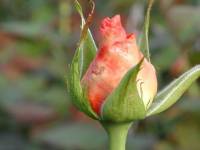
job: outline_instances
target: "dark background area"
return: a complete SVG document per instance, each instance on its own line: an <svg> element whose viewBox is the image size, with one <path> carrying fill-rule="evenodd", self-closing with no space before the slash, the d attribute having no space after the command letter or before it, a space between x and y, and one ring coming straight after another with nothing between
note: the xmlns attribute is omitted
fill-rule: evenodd
<svg viewBox="0 0 200 150"><path fill-rule="evenodd" d="M0 0L0 150L104 150L107 146L107 136L103 129L95 122L76 110L68 97L66 83L67 67L73 56L80 32L80 18L75 10L73 6L73 0ZM156 67L159 83L159 90L175 78L196 64L200 64L200 0L157 0L153 8L151 21L150 40L152 62ZM200 81L198 81L187 91L178 103L167 111L161 114L136 123L135 123L130 132L127 146L127 150L200 150ZM96 0L95 19L90 27L98 44L98 29L101 19L106 16L112 16L119 13L122 16L123 24L129 32L140 33L144 19L145 1L137 0ZM87 0L81 0L83 6L85 15L90 11Z"/></svg>

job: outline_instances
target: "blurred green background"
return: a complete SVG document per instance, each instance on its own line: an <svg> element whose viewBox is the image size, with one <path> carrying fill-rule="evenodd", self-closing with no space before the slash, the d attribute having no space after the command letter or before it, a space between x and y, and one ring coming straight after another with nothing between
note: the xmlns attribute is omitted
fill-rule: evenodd
<svg viewBox="0 0 200 150"><path fill-rule="evenodd" d="M73 0L0 0L0 150L105 150L108 144L106 134L102 128L95 122L76 110L72 104L67 94L66 81L67 69L75 50L76 44L79 39L80 29L80 19L73 6ZM182 73L196 64L200 64L200 0L158 0L153 7L150 34L150 40L152 63L156 66L160 89ZM185 94L177 104L167 111L161 114L136 123L131 129L127 146L127 150L200 150L200 81L198 81ZM101 19L106 16L112 16L115 14L121 14L124 25L129 32L140 33L144 18L145 0L96 0L95 18L91 28L96 40L99 41L98 30L99 24ZM89 9L87 0L81 0L86 15Z"/></svg>

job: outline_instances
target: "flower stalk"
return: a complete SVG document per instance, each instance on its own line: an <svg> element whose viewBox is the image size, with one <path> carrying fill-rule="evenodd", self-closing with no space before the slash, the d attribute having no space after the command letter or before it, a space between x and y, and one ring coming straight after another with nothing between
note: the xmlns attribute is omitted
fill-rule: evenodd
<svg viewBox="0 0 200 150"><path fill-rule="evenodd" d="M125 150L126 146L127 135L130 127L131 127L132 123L128 122L129 123L102 123L102 124L106 131L108 135L109 139L109 150Z"/></svg>

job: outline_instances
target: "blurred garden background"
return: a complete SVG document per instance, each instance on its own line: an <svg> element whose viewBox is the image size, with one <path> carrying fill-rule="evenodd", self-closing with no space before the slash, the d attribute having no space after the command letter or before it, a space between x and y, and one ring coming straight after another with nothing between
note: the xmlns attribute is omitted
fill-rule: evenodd
<svg viewBox="0 0 200 150"><path fill-rule="evenodd" d="M70 98L67 93L66 78L69 64L75 51L75 48L80 36L80 18L73 5L73 0L0 0L0 150L105 150L107 146L107 136L103 129L94 121L77 111L72 104ZM200 63L200 0L157 0L153 8L151 21L150 38L150 42L152 62L156 67L160 89L172 80L193 66ZM131 129L127 146L127 150L200 150L200 80L190 88L176 105L164 113L136 123ZM123 24L129 32L140 33L144 18L145 4L145 0L96 0L95 16L91 29L97 42L99 40L98 31L99 24L102 18L116 14L120 14L122 17ZM79 0L83 6L86 17L90 8L87 0Z"/></svg>

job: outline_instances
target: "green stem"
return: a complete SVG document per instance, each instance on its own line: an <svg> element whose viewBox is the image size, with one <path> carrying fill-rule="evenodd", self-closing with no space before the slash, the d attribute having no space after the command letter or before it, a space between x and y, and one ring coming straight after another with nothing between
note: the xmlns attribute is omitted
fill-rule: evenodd
<svg viewBox="0 0 200 150"><path fill-rule="evenodd" d="M128 131L132 123L103 123L103 125L106 130L109 137L109 150L125 150L126 144L126 142Z"/></svg>

